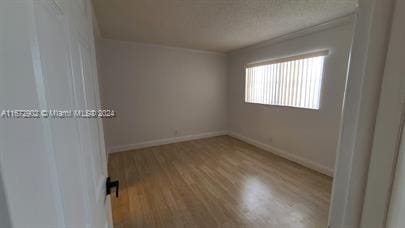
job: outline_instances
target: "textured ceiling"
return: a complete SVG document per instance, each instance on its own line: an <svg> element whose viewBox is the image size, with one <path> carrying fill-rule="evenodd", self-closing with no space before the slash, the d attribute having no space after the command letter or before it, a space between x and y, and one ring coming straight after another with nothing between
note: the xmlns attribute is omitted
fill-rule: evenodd
<svg viewBox="0 0 405 228"><path fill-rule="evenodd" d="M164 45L195 49L223 52L231 51L314 25L354 12L358 0L93 0L97 18L102 36L106 38Z"/></svg>

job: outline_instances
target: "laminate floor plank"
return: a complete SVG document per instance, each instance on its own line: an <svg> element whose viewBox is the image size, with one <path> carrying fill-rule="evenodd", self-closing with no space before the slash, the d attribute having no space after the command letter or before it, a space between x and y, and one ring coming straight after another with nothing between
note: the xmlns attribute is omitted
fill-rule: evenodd
<svg viewBox="0 0 405 228"><path fill-rule="evenodd" d="M163 227L228 227L321 228L326 228L332 182L331 178L268 152L228 136L220 136L211 138L189 141L111 154L109 160L109 173L112 178L120 180L121 186L119 199L112 197L114 228Z"/></svg>

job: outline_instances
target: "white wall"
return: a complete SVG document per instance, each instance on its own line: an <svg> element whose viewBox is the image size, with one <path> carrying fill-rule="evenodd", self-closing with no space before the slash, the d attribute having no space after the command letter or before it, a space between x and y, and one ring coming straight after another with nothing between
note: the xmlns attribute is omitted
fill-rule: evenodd
<svg viewBox="0 0 405 228"><path fill-rule="evenodd" d="M224 131L226 127L227 104L226 63L226 56L221 54L195 51L191 50L102 39L98 42L98 46L101 86L101 95L104 108L113 109L117 112L117 117L113 119L108 119L104 121L105 136L107 148L114 150L123 150L145 145L156 140L165 140L169 138L194 135Z"/></svg>
<svg viewBox="0 0 405 228"><path fill-rule="evenodd" d="M98 40L101 93L104 108L114 109L118 114L117 118L104 120L106 144L109 150L117 151L152 145L161 142L172 142L173 138L198 135L206 133L230 131L232 135L273 151L288 158L332 176L334 167L347 65L353 29L352 21L346 21L346 23L281 42L238 50L227 55L176 48L103 39ZM312 110L251 104L244 103L244 65L250 62L266 59L286 56L326 48L331 51L325 62L320 110Z"/></svg>
<svg viewBox="0 0 405 228"><path fill-rule="evenodd" d="M353 27L351 21L339 26L282 42L259 47L252 47L234 52L229 56L228 73L229 130L234 135L263 147L267 147L275 152L325 173L331 175L334 167L344 89L345 85L346 72ZM313 110L252 104L244 103L244 83L245 79L244 66L249 62L286 56L324 48L330 49L330 54L325 60L323 81L321 95L321 106L319 110Z"/></svg>

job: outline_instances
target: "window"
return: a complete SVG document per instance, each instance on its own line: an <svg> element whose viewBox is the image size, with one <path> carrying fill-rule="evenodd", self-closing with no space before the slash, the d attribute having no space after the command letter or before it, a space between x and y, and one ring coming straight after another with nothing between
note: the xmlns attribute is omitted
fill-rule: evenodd
<svg viewBox="0 0 405 228"><path fill-rule="evenodd" d="M272 105L286 106L313 109L319 109L324 59L328 52L327 50L318 52L269 61L251 64L248 64L246 68L245 95L245 102Z"/></svg>

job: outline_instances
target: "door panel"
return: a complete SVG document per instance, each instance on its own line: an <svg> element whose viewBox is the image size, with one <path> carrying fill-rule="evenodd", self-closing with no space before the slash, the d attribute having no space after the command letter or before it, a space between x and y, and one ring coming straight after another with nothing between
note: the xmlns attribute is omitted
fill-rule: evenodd
<svg viewBox="0 0 405 228"><path fill-rule="evenodd" d="M92 118L42 118L33 119L0 119L0 174L4 184L4 190L11 222L14 228L42 228L46 227L59 228L103 228L109 226L109 198L105 197L106 158L104 152L100 120ZM0 74L0 108L14 110L40 109L65 111L85 109L98 109L99 104L93 40L88 11L87 0L74 1L50 0L26 1L0 0L0 52ZM5 226L0 222L0 227ZM82 15L73 19L77 15Z"/></svg>
<svg viewBox="0 0 405 228"><path fill-rule="evenodd" d="M34 228L53 227L60 227L63 223L63 214L58 185L54 180L57 180L56 170L51 161L53 152L47 137L48 131L47 120L35 119L24 120L18 119L0 119L0 166L10 218L13 228L28 227ZM44 104L42 89L38 85L41 78L39 64L33 64L34 59L38 63L38 51L33 38L33 29L32 22L33 18L32 5L25 1L1 1L0 2L0 60L0 110L15 109L40 109Z"/></svg>
<svg viewBox="0 0 405 228"><path fill-rule="evenodd" d="M48 110L74 110L72 87L69 64L69 50L64 16L57 12L47 4L42 2L35 4L34 9L36 21L36 25L40 55L42 65L43 83L45 89L46 105ZM57 170L58 180L64 212L65 223L82 228L79 224L85 224L84 198L80 188L77 188L77 182L81 177L78 165L79 164L77 131L74 119L69 118L63 119L49 119L51 130L50 138L54 153Z"/></svg>
<svg viewBox="0 0 405 228"><path fill-rule="evenodd" d="M94 222L102 221L99 218L105 217L108 212L108 206L105 195L105 181L107 174L105 167L105 157L101 156L103 155L102 143L100 142L99 131L100 131L97 119L79 119L81 136L81 143L84 148L85 153L84 160L86 164L91 164L91 167L87 173L87 179L91 180L92 186L88 189L90 200L94 200L95 207L92 209ZM77 51L74 53L78 55L76 59L78 60L75 64L76 72L74 76L75 80L76 101L80 109L98 110L96 92L94 84L97 82L93 76L91 57L91 50L89 46L85 41L78 38L76 43ZM106 224L98 224L98 227L104 227Z"/></svg>

